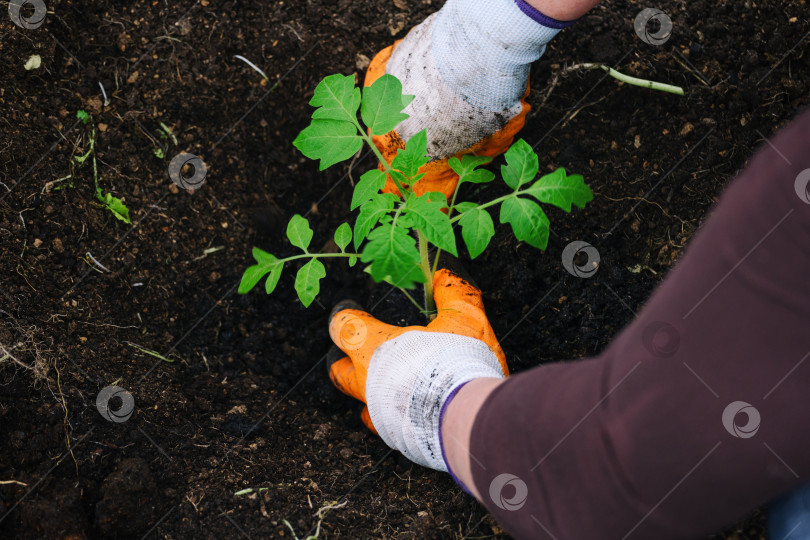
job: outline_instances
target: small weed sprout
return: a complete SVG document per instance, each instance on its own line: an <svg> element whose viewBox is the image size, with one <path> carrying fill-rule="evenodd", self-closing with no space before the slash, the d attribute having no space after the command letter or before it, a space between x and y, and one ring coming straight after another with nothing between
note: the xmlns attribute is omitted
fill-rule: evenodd
<svg viewBox="0 0 810 540"><path fill-rule="evenodd" d="M480 167L490 162L492 158L470 155L450 158L449 165L459 176L458 186L449 201L442 193L433 192L417 195L411 188L423 175L417 171L428 162L426 130L413 135L389 165L372 141L372 135L385 135L409 116L401 111L413 100L413 96L403 95L400 81L392 75L384 75L364 90L355 86L354 77L337 74L324 78L316 88L310 104L315 107L311 124L302 131L293 143L306 157L320 161L320 170L353 157L365 142L375 154L381 166L363 174L354 189L350 210L360 209L353 228L347 223L340 224L333 236L340 253L313 253L308 250L314 233L305 218L296 213L287 226L287 239L303 253L280 259L258 248L252 249L256 264L245 270L238 291L243 294L251 290L266 276L265 291L269 294L275 289L285 265L298 260L308 261L298 270L294 286L303 305L308 307L319 292L321 280L326 274L322 258L346 257L351 267L360 259L375 282L385 281L405 291L419 284L424 284L424 305L415 304L430 319L436 316L431 283L442 251L458 256L454 225L458 224L470 257L474 259L486 249L495 231L491 210L499 209L499 222L510 225L517 239L541 250L546 248L549 236L549 218L537 202L554 205L569 213L573 205L582 208L594 197L581 175L568 175L562 168L538 178L539 160L529 144L520 139L507 150L501 172L502 179L511 190L508 194L483 203L457 201L459 189L466 184L480 184L494 181L495 174ZM390 177L400 195L381 192ZM438 248L432 262L429 256L429 245Z"/></svg>
<svg viewBox="0 0 810 540"><path fill-rule="evenodd" d="M177 139L170 128L162 122L160 122L160 127L157 132L160 142L153 150L154 155L160 159L164 158L170 146L170 141L175 146L179 145Z"/></svg>
<svg viewBox="0 0 810 540"><path fill-rule="evenodd" d="M128 224L131 223L128 207L119 198L112 196L110 192L104 193L99 184L99 179L95 148L95 127L92 123L92 117L85 111L79 110L76 117L86 125L90 122L91 131L88 137L89 148L85 154L80 156L74 156L71 165L71 169L74 161L81 168L89 158L92 164L94 184L95 186L95 197L102 207L107 209L118 219Z"/></svg>
<svg viewBox="0 0 810 540"><path fill-rule="evenodd" d="M175 361L162 355L156 351L152 350L131 342L125 341L129 346L143 353L148 355L159 359L164 361L168 363L172 363Z"/></svg>

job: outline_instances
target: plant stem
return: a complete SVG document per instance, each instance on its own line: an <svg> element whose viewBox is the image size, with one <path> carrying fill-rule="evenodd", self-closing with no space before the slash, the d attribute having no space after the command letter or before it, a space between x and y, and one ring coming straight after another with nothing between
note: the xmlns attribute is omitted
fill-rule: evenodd
<svg viewBox="0 0 810 540"><path fill-rule="evenodd" d="M672 93L678 95L684 95L684 91L681 87L634 77L622 73L604 64L588 63L574 65L566 71L571 71L575 69L600 69L604 71L612 77L628 84L640 87Z"/></svg>
<svg viewBox="0 0 810 540"><path fill-rule="evenodd" d="M95 189L95 195L97 200L104 204L105 202L99 183L98 178L97 166L95 150L95 129L93 126L89 140L90 148L88 154L90 154L92 159L93 169L93 173Z"/></svg>
<svg viewBox="0 0 810 540"><path fill-rule="evenodd" d="M101 191L99 186L97 168L97 164L95 156L95 152L94 148L95 142L95 129L93 126L89 140L90 147L89 152L92 153L93 172L95 188L96 188L96 197L101 200Z"/></svg>
<svg viewBox="0 0 810 540"><path fill-rule="evenodd" d="M397 287L403 294L420 312L424 312L424 306L420 305L413 297L413 296L409 294L406 290L400 287Z"/></svg>
<svg viewBox="0 0 810 540"><path fill-rule="evenodd" d="M455 206L455 204L459 189L461 185L461 181L459 181L456 186L450 203L448 207L448 217L451 216ZM439 260L442 249L437 248L436 254L434 258L434 262L432 270L432 275L436 275L435 274L438 268Z"/></svg>
<svg viewBox="0 0 810 540"><path fill-rule="evenodd" d="M462 183L460 179L459 180L459 181L456 185L450 204L448 208L448 216L450 216L454 210L455 204L459 189Z"/></svg>
<svg viewBox="0 0 810 540"><path fill-rule="evenodd" d="M355 257L359 258L362 254L354 253L314 253L316 254L308 253L303 254L277 260L279 264L280 263L305 258L315 258L338 257L347 257L345 258Z"/></svg>
<svg viewBox="0 0 810 540"><path fill-rule="evenodd" d="M519 188L511 193L497 198L485 203L478 206L478 209L482 209L490 207L500 203L507 199L512 197L516 197L526 193L528 189L521 190ZM452 224L460 220L463 214L460 214L450 219L450 223Z"/></svg>
<svg viewBox="0 0 810 540"><path fill-rule="evenodd" d="M502 196L485 203L478 206L478 209L483 209L497 204L509 198L517 196L525 192L526 190L521 191L516 191L512 193ZM463 214L460 214L455 217L450 219L450 224L454 223L460 219Z"/></svg>
<svg viewBox="0 0 810 540"><path fill-rule="evenodd" d="M442 252L442 250L438 248L437 249L434 259L431 275L435 275L436 272L438 268L439 261L440 255Z"/></svg>
<svg viewBox="0 0 810 540"><path fill-rule="evenodd" d="M411 191L403 186L395 176L393 170L374 143L370 136L366 133L358 122L354 122L361 136L375 154L378 160L384 167L388 173L388 175L392 180L402 195L405 200L410 196Z"/></svg>
<svg viewBox="0 0 810 540"><path fill-rule="evenodd" d="M432 281L433 275L431 270L431 266L428 254L428 242L422 231L417 231L418 242L422 271L425 277L424 292L425 304L424 302L426 315L430 322L436 317L436 308L433 296L433 286Z"/></svg>

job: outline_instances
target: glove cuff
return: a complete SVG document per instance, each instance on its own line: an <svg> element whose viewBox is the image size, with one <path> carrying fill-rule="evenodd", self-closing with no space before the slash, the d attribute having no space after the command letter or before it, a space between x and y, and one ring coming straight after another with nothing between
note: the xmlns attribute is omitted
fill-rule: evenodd
<svg viewBox="0 0 810 540"><path fill-rule="evenodd" d="M546 27L560 30L568 27L574 24L577 20L567 21L561 21L547 16L528 3L524 0L514 0L515 3L522 12L536 22Z"/></svg>
<svg viewBox="0 0 810 540"><path fill-rule="evenodd" d="M526 88L530 63L541 57L548 42L558 33L565 23L551 19L521 0L449 0L437 14L431 38L434 62L445 83L467 103L484 110L496 112L512 108L518 103Z"/></svg>
<svg viewBox="0 0 810 540"><path fill-rule="evenodd" d="M451 469L446 455L444 441L442 435L442 429L445 413L449 404L453 399L461 388L465 386L468 382L465 382L455 388L450 394L442 406L439 417L439 440L442 458L445 464L447 471L459 487L466 493L472 496L473 494Z"/></svg>
<svg viewBox="0 0 810 540"><path fill-rule="evenodd" d="M371 420L381 437L390 447L398 450L415 463L441 471L448 471L442 452L440 437L440 422L443 406L463 384L477 378L505 378L496 356L483 341L468 337L435 332L409 331L379 346L370 361L366 383L366 399Z"/></svg>

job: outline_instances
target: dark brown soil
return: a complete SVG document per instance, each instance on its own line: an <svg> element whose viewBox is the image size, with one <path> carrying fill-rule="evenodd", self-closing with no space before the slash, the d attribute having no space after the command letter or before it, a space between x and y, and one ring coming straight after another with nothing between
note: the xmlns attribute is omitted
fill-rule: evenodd
<svg viewBox="0 0 810 540"><path fill-rule="evenodd" d="M497 524L446 475L415 467L362 428L358 404L336 392L325 376L328 307L338 299L352 294L390 323L420 320L397 292L369 282L361 271L332 264L317 302L305 310L296 299L289 270L274 294L237 295L235 289L254 244L281 256L293 252L282 231L292 213L308 214L319 246L348 215L351 187L346 165L320 173L290 145L309 118L308 100L319 79L332 72L357 73L359 55L370 57L438 7L441 1L325 1L73 2L53 0L43 27L24 31L0 14L0 344L34 371L5 360L0 367L0 535L4 538L237 538L292 537L286 519L301 537L316 532L318 508L340 504L323 518L320 537L484 538L504 536ZM551 212L553 235L545 254L518 243L500 226L491 249L468 267L483 289L490 317L515 373L542 362L563 361L597 353L627 323L675 261L724 186L760 143L807 102L810 68L807 52L808 12L804 1L721 3L701 0L657 4L674 19L674 36L661 47L638 40L631 25L642 4L608 1L554 41L532 73L532 113L523 137L540 150L542 167L582 173L597 195L586 211ZM94 202L92 172L84 166L70 179L48 184L71 174L70 159L86 151L89 128L76 122L78 108L94 113L101 186L128 204L134 226L124 224ZM685 98L623 86L595 71L567 76L545 101L548 80L565 63L605 61L628 73L685 86ZM169 159L182 149L202 156L208 167L207 184L193 194L176 190L166 174ZM559 264L563 246L578 238L594 244L601 256L601 267L593 279L572 278ZM107 422L95 408L96 394L113 382L132 393L136 406L128 422ZM764 516L757 512L719 538L763 538ZM161 160L152 153L160 121L171 127L179 140ZM246 56L268 73L269 84L235 56ZM32 54L41 55L42 67L28 72L22 67ZM499 194L499 186L465 193L483 199ZM367 158L357 163L354 177L373 165ZM158 352L173 362L150 356L130 344ZM104 107L99 81L110 99Z"/></svg>

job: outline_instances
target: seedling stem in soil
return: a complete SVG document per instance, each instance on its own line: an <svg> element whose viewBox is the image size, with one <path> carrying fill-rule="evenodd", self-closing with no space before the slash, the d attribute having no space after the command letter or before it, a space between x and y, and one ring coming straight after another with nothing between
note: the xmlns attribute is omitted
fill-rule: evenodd
<svg viewBox="0 0 810 540"><path fill-rule="evenodd" d="M604 64L594 63L575 64L564 71L568 72L580 69L588 70L593 69L600 69L612 77L618 80L634 86L671 93L682 96L684 92L682 88L678 86L652 81L627 75L624 74Z"/></svg>

